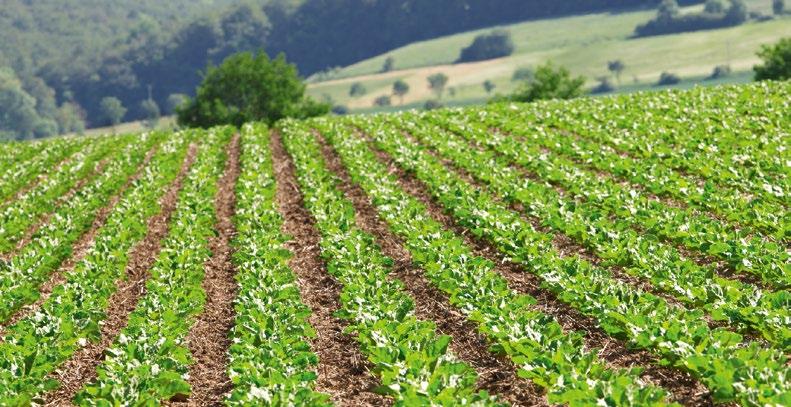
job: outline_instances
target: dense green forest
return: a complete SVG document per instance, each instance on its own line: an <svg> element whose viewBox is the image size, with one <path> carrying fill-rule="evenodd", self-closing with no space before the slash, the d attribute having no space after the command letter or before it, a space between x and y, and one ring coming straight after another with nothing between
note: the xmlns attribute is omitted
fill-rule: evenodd
<svg viewBox="0 0 791 407"><path fill-rule="evenodd" d="M168 102L178 94L191 94L200 80L200 72L210 63L216 64L234 52L264 49L272 56L283 51L304 76L330 67L347 65L408 43L471 29L532 19L596 11L656 6L659 0L583 0L571 2L536 0L265 0L237 2L229 0L177 0L165 2L150 0L8 0L0 13L0 47L0 138L29 138L79 130L84 126L104 125L110 121L101 111L101 99L112 96L118 98L127 110L125 120L144 118L149 110L151 99L166 113L172 109ZM700 2L689 0L681 4Z"/></svg>

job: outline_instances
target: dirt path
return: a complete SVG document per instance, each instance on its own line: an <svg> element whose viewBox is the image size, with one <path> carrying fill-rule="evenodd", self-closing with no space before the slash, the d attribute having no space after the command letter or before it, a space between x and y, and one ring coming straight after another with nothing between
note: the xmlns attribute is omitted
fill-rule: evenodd
<svg viewBox="0 0 791 407"><path fill-rule="evenodd" d="M77 352L53 374L53 378L59 380L62 386L46 395L44 404L55 406L68 405L79 390L96 377L96 367L102 362L104 350L108 348L127 324L129 316L136 306L139 300L146 292L145 285L149 275L149 270L156 260L161 248L161 241L168 234L170 218L175 209L183 182L197 155L197 145L191 144L178 175L160 201L161 211L146 222L148 230L145 238L132 249L126 269L126 278L118 281L116 292L111 296L108 302L107 316L101 328L101 341L89 343Z"/></svg>
<svg viewBox="0 0 791 407"><path fill-rule="evenodd" d="M207 297L203 312L193 326L187 339L188 346L195 360L189 371L189 381L192 391L186 404L193 406L218 405L232 388L232 384L228 375L228 349L231 344L229 333L234 324L234 312L233 303L238 291L238 286L234 277L236 273L232 260L233 249L230 244L236 233L232 218L235 213L236 203L235 186L240 173L240 164L241 138L238 134L233 137L228 147L225 171L219 182L219 188L215 201L215 207L217 219L216 228L218 235L210 240L212 256L205 266L205 276L202 285Z"/></svg>
<svg viewBox="0 0 791 407"><path fill-rule="evenodd" d="M297 277L303 302L311 309L310 323L318 335L312 342L312 349L319 356L318 374L315 389L330 395L334 404L351 406L374 406L391 405L391 400L370 391L379 384L370 369L370 365L360 351L358 345L351 336L342 332L348 324L333 315L340 307L339 301L341 286L326 272L326 266L320 257L319 234L315 227L315 222L303 205L303 199L298 186L293 163L284 148L279 133L272 132L272 148L277 186L276 198L284 219L283 233L294 237L286 246L294 255L289 264Z"/></svg>

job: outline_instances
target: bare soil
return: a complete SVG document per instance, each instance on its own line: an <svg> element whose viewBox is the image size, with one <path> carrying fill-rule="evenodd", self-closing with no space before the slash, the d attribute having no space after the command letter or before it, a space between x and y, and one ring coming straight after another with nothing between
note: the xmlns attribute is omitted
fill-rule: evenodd
<svg viewBox="0 0 791 407"><path fill-rule="evenodd" d="M420 201L426 206L431 217L441 223L464 239L467 245L471 247L476 255L488 259L497 265L495 270L507 280L510 287L518 292L530 295L537 299L536 309L555 318L567 332L580 330L585 336L585 347L589 350L597 350L599 358L612 368L643 367L641 378L647 382L667 389L671 395L671 399L685 405L704 406L713 406L713 400L709 391L689 374L678 369L660 366L658 357L645 350L632 349L624 341L610 337L597 325L595 320L582 314L567 304L562 302L550 291L542 288L540 279L506 258L488 242L472 237L468 230L458 225L451 215L446 214L442 206L432 198L425 185L411 174L398 167L393 159L385 153L372 146L381 162L388 166L390 172L398 176L402 188Z"/></svg>
<svg viewBox="0 0 791 407"><path fill-rule="evenodd" d="M380 406L393 404L390 399L372 392L379 383L371 370L372 366L361 353L358 345L351 336L343 332L348 324L333 315L340 307L339 301L341 286L327 273L326 266L320 256L320 236L315 227L315 222L303 205L303 198L298 186L293 163L283 146L280 134L274 130L271 137L277 190L276 198L284 219L283 232L293 237L286 247L295 255L288 264L296 274L303 302L311 309L310 323L318 335L312 342L312 348L319 358L315 389L330 395L335 404L347 406Z"/></svg>
<svg viewBox="0 0 791 407"><path fill-rule="evenodd" d="M236 204L235 185L240 173L240 164L241 138L237 133L229 143L225 171L219 183L219 188L215 201L217 221L215 227L219 234L210 240L212 256L205 266L205 276L202 285L207 297L203 311L191 329L187 342L195 361L190 367L188 380L193 391L185 404L193 406L219 405L226 394L232 390L232 384L227 371L229 361L227 351L231 344L229 333L234 324L234 314L233 302L238 292L238 286L234 278L236 270L232 262L233 249L230 243L237 233L232 219L235 213Z"/></svg>
<svg viewBox="0 0 791 407"><path fill-rule="evenodd" d="M415 302L415 314L418 318L435 322L439 333L453 337L450 347L453 354L473 368L478 375L478 387L515 406L539 406L548 405L542 388L516 375L517 369L507 356L493 354L488 350L489 344L485 337L479 333L475 324L467 320L465 316L450 304L447 296L432 285L424 275L424 271L412 262L412 257L406 249L401 239L390 231L387 225L379 216L370 199L360 187L352 182L338 155L327 143L323 137L318 136L327 165L340 179L340 188L355 206L357 227L374 236L383 253L394 261L393 269L390 277L404 283L405 290Z"/></svg>
<svg viewBox="0 0 791 407"><path fill-rule="evenodd" d="M107 316L101 328L101 341L89 343L77 352L51 376L62 384L59 388L47 394L45 398L45 405L59 406L69 404L79 390L86 384L95 379L97 366L104 360L104 353L127 324L129 316L146 291L146 282L150 276L149 271L157 259L161 246L161 242L169 230L169 222L178 200L178 195L184 180L197 155L197 145L191 144L178 175L160 201L160 213L150 218L147 223L147 236L132 249L126 269L126 278L118 280L116 292L109 298Z"/></svg>

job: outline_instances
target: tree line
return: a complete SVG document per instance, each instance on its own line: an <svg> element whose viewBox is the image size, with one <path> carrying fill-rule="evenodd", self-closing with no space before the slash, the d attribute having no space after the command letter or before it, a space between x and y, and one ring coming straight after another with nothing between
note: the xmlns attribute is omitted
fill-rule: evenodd
<svg viewBox="0 0 791 407"><path fill-rule="evenodd" d="M0 129L7 137L23 138L39 137L61 132L79 131L83 126L111 125L120 109L109 109L105 98L115 98L124 110L123 120L148 118L154 109L168 113L172 101L185 94L192 94L209 62L216 65L233 53L264 49L272 56L284 51L304 76L334 66L343 66L412 42L483 27L554 16L631 7L657 6L659 0L582 0L571 2L540 0L282 0L192 2L179 0L171 2L118 0L107 1L45 0L38 2L10 0L0 17L0 33L19 40L0 43L0 65L9 79L0 82ZM64 15L63 6L79 17L76 24ZM11 116L30 118L24 126ZM683 5L700 1L686 0Z"/></svg>

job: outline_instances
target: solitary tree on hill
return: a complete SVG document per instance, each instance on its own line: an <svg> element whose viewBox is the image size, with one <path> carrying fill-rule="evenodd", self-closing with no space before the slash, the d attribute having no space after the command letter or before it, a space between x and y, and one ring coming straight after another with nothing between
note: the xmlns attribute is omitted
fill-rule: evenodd
<svg viewBox="0 0 791 407"><path fill-rule="evenodd" d="M625 64L620 60L612 60L614 61L609 61L607 65L608 66L608 70L614 74L619 84L620 84L621 80L620 79L622 73L625 69Z"/></svg>
<svg viewBox="0 0 791 407"><path fill-rule="evenodd" d="M443 73L435 73L437 74L430 75L427 79L429 83L429 88L441 99L448 81L448 76Z"/></svg>
<svg viewBox="0 0 791 407"><path fill-rule="evenodd" d="M398 79L393 85L393 94L399 97L401 105L403 105L403 99L405 95L410 91L410 87L404 80Z"/></svg>
<svg viewBox="0 0 791 407"><path fill-rule="evenodd" d="M483 84L484 90L485 90L487 94L491 94L491 93L496 87L496 86L493 81L489 80L486 80Z"/></svg>
<svg viewBox="0 0 791 407"><path fill-rule="evenodd" d="M114 128L120 123L127 111L127 110L119 99L114 97L104 97L100 103L100 109L104 117Z"/></svg>
<svg viewBox="0 0 791 407"><path fill-rule="evenodd" d="M772 5L773 13L776 15L782 15L785 11L785 1L783 0L773 0Z"/></svg>

